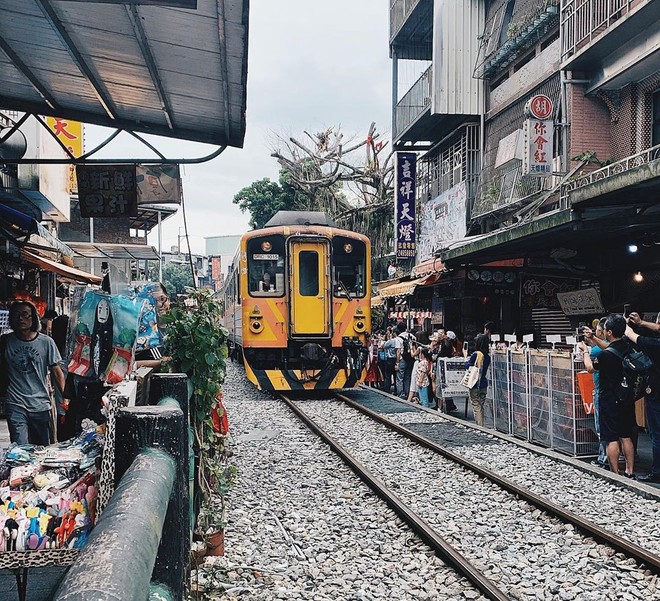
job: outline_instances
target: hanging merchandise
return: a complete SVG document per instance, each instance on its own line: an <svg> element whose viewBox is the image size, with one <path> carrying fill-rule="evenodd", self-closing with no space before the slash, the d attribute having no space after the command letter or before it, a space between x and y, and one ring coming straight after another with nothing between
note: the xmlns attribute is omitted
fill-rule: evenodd
<svg viewBox="0 0 660 601"><path fill-rule="evenodd" d="M160 283L149 283L138 289L137 293L137 297L146 301L140 321L135 348L136 352L157 347L162 345L162 336L158 327L158 319L154 294L160 293L162 289Z"/></svg>
<svg viewBox="0 0 660 601"><path fill-rule="evenodd" d="M113 329L112 354L102 377L108 385L120 382L130 372L133 361L133 353L139 326L144 313L148 311L149 304L143 299L114 294L111 298L111 306Z"/></svg>
<svg viewBox="0 0 660 601"><path fill-rule="evenodd" d="M85 295L79 307L77 322L74 329L74 345L68 371L80 376L91 377L101 377L104 373L112 355L113 323L111 309L110 295L103 292L90 290Z"/></svg>

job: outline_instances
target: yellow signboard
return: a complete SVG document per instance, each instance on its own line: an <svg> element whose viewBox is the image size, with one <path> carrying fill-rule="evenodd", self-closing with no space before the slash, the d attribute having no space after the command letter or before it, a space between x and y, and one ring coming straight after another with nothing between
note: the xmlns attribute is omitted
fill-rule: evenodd
<svg viewBox="0 0 660 601"><path fill-rule="evenodd" d="M83 123L67 119L52 117L46 117L46 122L48 126L62 143L67 147L74 157L80 157L83 153ZM69 194L77 194L77 182L74 164L67 165L68 181L67 188Z"/></svg>

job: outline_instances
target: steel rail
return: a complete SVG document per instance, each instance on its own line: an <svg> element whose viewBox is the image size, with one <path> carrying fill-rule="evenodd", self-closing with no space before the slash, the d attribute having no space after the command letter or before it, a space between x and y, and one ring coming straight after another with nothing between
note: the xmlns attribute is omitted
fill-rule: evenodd
<svg viewBox="0 0 660 601"><path fill-rule="evenodd" d="M503 489L519 497L551 515L576 526L580 531L653 568L656 573L660 573L660 556L649 551L548 500L524 487L470 460L465 458L413 431L392 421L342 394L334 392L334 395L345 403L391 429L405 436L411 440L431 450L500 486Z"/></svg>
<svg viewBox="0 0 660 601"><path fill-rule="evenodd" d="M465 577L480 591L489 599L493 601L510 601L510 597L500 589L426 522L387 487L385 483L363 465L299 408L295 402L283 394L277 394L308 428L328 444L331 448L358 476L376 494L406 523L417 536L433 549L436 554L460 574Z"/></svg>

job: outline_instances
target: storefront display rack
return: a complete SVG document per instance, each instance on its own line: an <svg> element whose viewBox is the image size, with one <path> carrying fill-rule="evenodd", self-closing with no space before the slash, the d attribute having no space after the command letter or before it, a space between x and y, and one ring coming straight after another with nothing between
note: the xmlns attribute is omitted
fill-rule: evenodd
<svg viewBox="0 0 660 601"><path fill-rule="evenodd" d="M492 378L490 384L493 390L493 400L494 428L498 431L507 434L512 434L511 413L510 378L509 367L510 369L509 352L505 349L494 349L491 353Z"/></svg>
<svg viewBox="0 0 660 601"><path fill-rule="evenodd" d="M598 438L595 432L594 416L586 414L577 383L577 373L585 369L584 363L571 354L565 353L549 353L550 364L552 400L551 407L551 420L552 426L551 437L553 449L576 456L595 455L598 451Z"/></svg>

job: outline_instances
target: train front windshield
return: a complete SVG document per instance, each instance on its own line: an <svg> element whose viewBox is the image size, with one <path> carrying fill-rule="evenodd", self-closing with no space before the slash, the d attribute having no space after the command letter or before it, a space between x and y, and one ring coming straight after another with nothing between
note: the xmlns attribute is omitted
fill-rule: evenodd
<svg viewBox="0 0 660 601"><path fill-rule="evenodd" d="M351 298L364 297L366 293L366 244L360 240L335 235L333 239L333 282L334 296L339 297L351 296Z"/></svg>
<svg viewBox="0 0 660 601"><path fill-rule="evenodd" d="M277 235L250 239L247 244L248 278L250 295L255 297L260 296L283 296L285 291L285 241L283 236Z"/></svg>

